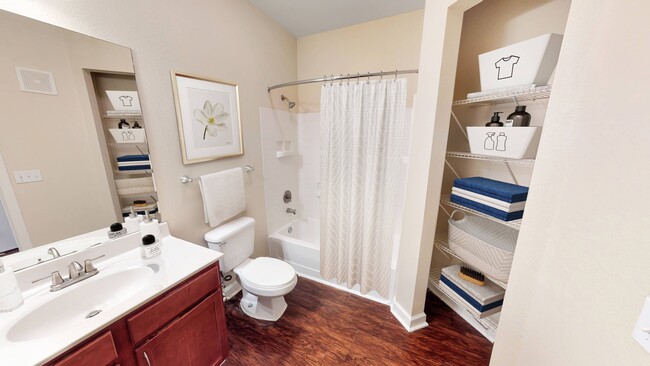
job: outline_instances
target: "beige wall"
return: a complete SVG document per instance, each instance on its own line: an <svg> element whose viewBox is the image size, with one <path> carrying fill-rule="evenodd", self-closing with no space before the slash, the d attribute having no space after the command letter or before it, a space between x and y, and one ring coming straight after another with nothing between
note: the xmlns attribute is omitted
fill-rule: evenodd
<svg viewBox="0 0 650 366"><path fill-rule="evenodd" d="M97 0L80 2L40 0L25 2L0 0L0 8L15 12L132 48L137 81L146 124L163 220L169 223L171 232L176 236L197 243L203 243L203 235L210 229L203 221L203 210L198 186L194 184L182 185L179 181L180 176L186 174L193 177L247 164L253 165L257 170L246 176L247 214L257 219L255 255L266 254L266 229L259 117L259 106L280 106L279 98L272 101L266 90L266 86L296 79L296 39L246 1L218 0L208 2L195 0L179 2L137 1L118 0L109 2ZM184 166L182 162L169 70L191 73L239 83L241 114L245 155L240 157ZM295 93L287 91L288 96L295 98Z"/></svg>
<svg viewBox="0 0 650 366"><path fill-rule="evenodd" d="M116 217L102 160L99 143L84 77L84 69L112 70L119 72L134 72L129 49L80 35L9 13L0 12L0 41L3 51L0 60L0 97L3 113L0 123L3 132L0 136L0 151L3 155L7 170L13 179L13 171L39 169L44 177L42 182L17 184L12 179L12 188L21 210L32 246L40 245L108 226ZM19 66L53 72L58 92L57 96L29 93L20 91L14 66ZM93 205L87 205L92 198Z"/></svg>
<svg viewBox="0 0 650 366"><path fill-rule="evenodd" d="M424 10L420 10L325 32L299 38L297 47L298 57L298 79L321 78L325 75L351 74L393 70L418 69ZM314 83L291 88L280 89L271 92L275 95L279 95L285 91L297 88L299 93L299 112L319 112L321 83ZM408 80L407 106L411 107L417 84L417 74L400 75Z"/></svg>
<svg viewBox="0 0 650 366"><path fill-rule="evenodd" d="M521 230L491 364L496 365L649 365L650 357L630 336L646 296L650 295L650 244L650 222L646 203L650 201L650 174L647 168L647 159L650 154L650 125L647 114L647 86L650 81L650 29L647 25L650 4L645 1L599 1L597 7L591 0L573 0L571 7L540 148L528 200L526 217Z"/></svg>

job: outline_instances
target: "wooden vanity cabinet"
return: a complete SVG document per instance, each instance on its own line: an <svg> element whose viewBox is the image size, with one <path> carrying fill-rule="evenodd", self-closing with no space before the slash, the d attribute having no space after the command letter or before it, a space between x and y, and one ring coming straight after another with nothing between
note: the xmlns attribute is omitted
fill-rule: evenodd
<svg viewBox="0 0 650 366"><path fill-rule="evenodd" d="M64 366L73 365L139 365L144 366L183 365L220 365L227 357L228 349L225 317L218 262L108 326L86 341L48 363L48 365Z"/></svg>

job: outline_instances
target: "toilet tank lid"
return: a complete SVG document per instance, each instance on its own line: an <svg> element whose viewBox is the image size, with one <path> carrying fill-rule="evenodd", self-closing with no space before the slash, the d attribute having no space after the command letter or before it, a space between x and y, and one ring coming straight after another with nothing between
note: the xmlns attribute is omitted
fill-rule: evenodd
<svg viewBox="0 0 650 366"><path fill-rule="evenodd" d="M250 217L242 217L222 225L208 232L204 235L204 239L208 242L216 243L222 241L235 235L255 224L255 220Z"/></svg>

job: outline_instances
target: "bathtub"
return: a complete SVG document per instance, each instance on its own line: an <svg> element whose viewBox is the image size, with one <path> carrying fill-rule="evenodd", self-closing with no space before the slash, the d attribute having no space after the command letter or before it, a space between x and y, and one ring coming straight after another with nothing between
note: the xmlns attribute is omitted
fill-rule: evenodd
<svg viewBox="0 0 650 366"><path fill-rule="evenodd" d="M381 296L375 291L365 294L359 293L359 284L349 288L344 284L343 285L324 279L320 276L320 221L317 219L303 218L298 218L284 227L270 235L267 239L269 250L269 256L280 259L290 264L296 271L298 275L353 294L384 304L390 304L389 300Z"/></svg>
<svg viewBox="0 0 650 366"><path fill-rule="evenodd" d="M304 218L298 218L279 230L269 236L267 240L269 249L269 256L280 259L292 265L298 274L304 276L314 279L320 280L320 221L316 219Z"/></svg>

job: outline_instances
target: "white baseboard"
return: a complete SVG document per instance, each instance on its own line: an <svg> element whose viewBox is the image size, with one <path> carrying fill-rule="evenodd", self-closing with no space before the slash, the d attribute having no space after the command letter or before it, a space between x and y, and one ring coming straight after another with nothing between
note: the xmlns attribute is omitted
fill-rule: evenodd
<svg viewBox="0 0 650 366"><path fill-rule="evenodd" d="M413 332L417 330L422 329L428 326L425 313L421 313L411 316L408 313L400 304L394 300L390 308L392 313L395 317L402 325L408 332Z"/></svg>

